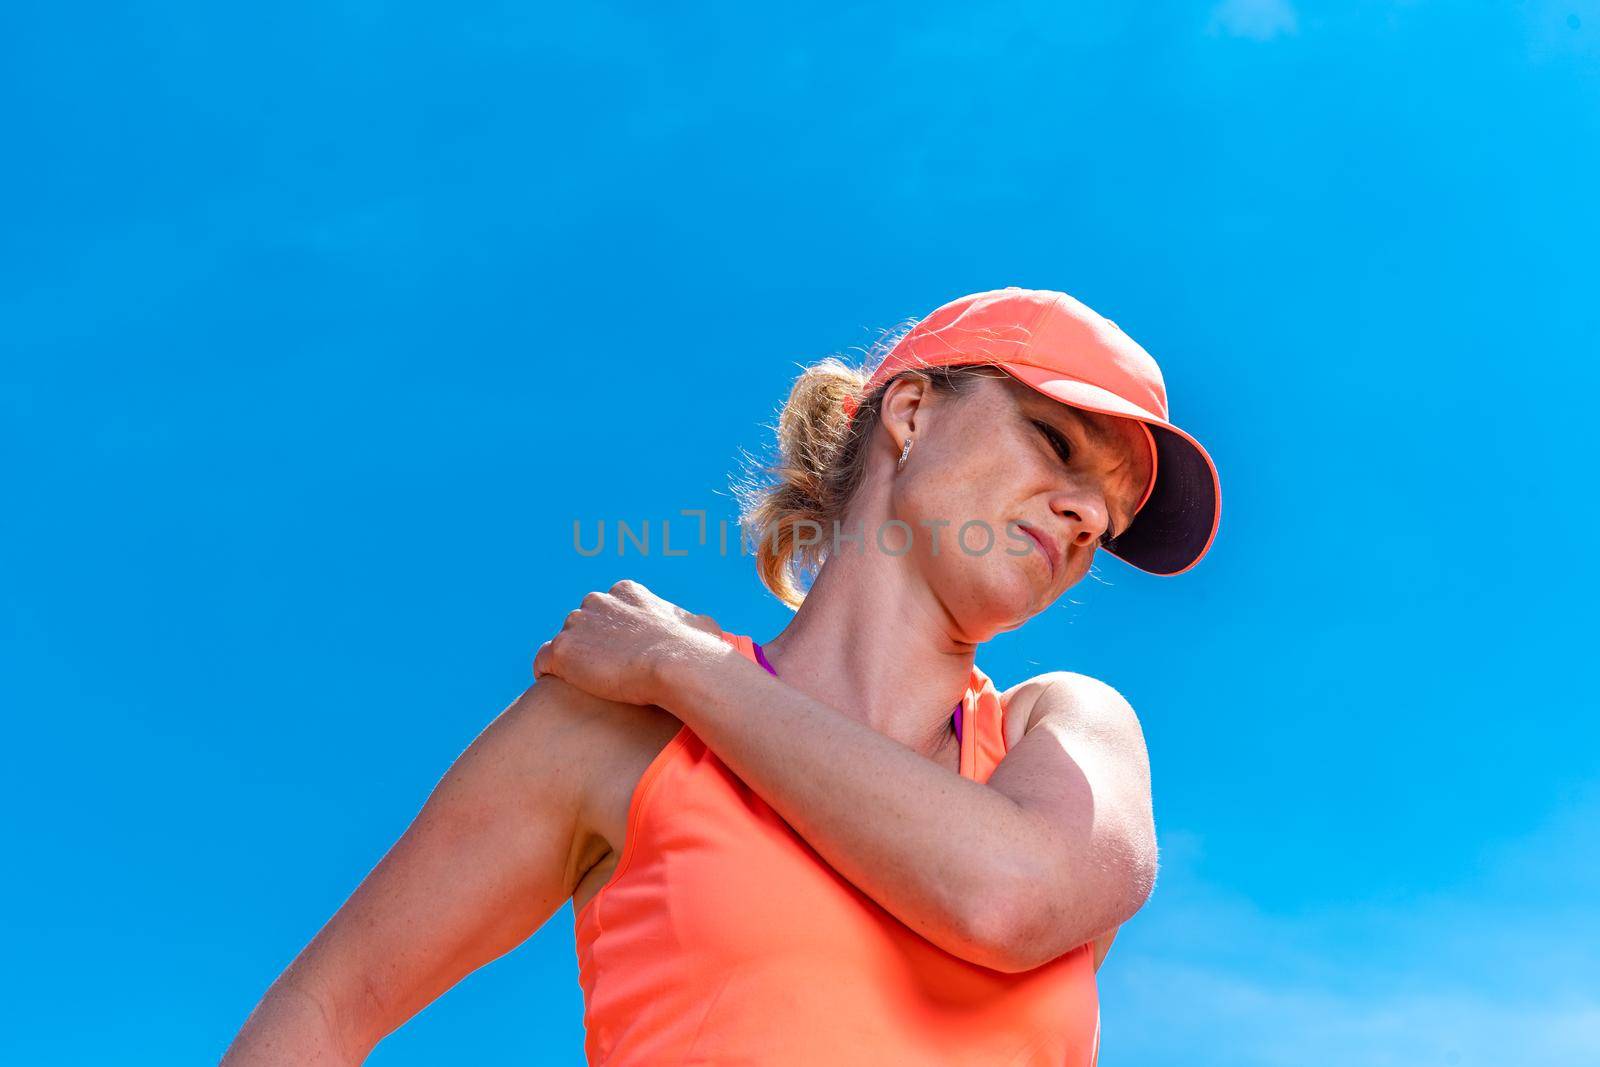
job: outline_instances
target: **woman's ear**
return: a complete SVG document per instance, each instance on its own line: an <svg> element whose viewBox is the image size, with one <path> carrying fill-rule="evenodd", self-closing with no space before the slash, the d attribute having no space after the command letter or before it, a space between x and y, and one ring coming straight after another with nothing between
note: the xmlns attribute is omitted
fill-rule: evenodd
<svg viewBox="0 0 1600 1067"><path fill-rule="evenodd" d="M897 449L902 447L904 439L919 432L919 415L925 422L925 414L922 410L924 404L932 395L931 381L924 375L917 372L909 372L901 375L886 388L880 408L880 421L888 431Z"/></svg>

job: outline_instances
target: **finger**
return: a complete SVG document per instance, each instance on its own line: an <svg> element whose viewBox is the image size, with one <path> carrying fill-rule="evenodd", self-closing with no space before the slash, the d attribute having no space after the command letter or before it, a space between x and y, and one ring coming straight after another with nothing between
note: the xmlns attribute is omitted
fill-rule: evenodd
<svg viewBox="0 0 1600 1067"><path fill-rule="evenodd" d="M546 641L538 649L533 661L533 671L535 679L549 672L550 665L549 661L551 657L550 652L554 641Z"/></svg>

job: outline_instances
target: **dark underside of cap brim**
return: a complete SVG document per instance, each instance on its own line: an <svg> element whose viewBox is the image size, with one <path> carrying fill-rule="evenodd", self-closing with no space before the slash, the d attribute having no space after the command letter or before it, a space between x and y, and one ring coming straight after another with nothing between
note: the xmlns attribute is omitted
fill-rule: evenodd
<svg viewBox="0 0 1600 1067"><path fill-rule="evenodd" d="M1160 426L1148 424L1158 451L1157 481L1150 497L1127 529L1106 550L1138 569L1160 575L1177 574L1193 566L1208 548L1216 528L1218 501L1214 477L1207 458L1184 438Z"/></svg>

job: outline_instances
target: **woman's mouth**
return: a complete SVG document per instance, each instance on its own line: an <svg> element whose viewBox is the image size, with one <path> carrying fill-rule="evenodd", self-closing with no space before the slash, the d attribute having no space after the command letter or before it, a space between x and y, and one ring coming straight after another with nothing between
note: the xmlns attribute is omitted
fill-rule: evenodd
<svg viewBox="0 0 1600 1067"><path fill-rule="evenodd" d="M1058 548L1043 535L1027 524L1019 524L1024 531L1033 538L1047 562L1053 580L1058 570L1059 558Z"/></svg>

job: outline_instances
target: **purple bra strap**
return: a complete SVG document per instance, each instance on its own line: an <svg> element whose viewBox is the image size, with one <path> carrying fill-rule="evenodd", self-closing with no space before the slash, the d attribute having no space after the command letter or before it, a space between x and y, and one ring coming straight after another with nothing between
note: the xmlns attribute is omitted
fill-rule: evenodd
<svg viewBox="0 0 1600 1067"><path fill-rule="evenodd" d="M777 673L770 663L765 655L761 645L752 640L752 647L757 661L771 674L777 678Z"/></svg>
<svg viewBox="0 0 1600 1067"><path fill-rule="evenodd" d="M757 660L773 677L778 677L777 673L766 657L760 644L752 641L752 647ZM959 743L962 739L963 711L963 706L959 704L955 707L952 719L955 734Z"/></svg>

